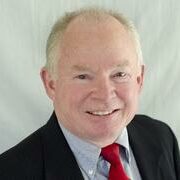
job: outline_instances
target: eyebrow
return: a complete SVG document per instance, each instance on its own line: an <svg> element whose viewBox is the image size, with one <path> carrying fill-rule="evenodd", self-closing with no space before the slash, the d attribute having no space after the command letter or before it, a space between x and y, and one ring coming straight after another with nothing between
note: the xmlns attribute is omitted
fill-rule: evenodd
<svg viewBox="0 0 180 180"><path fill-rule="evenodd" d="M79 71L89 71L91 69L89 67L80 65L74 65L73 64L72 69Z"/></svg>
<svg viewBox="0 0 180 180"><path fill-rule="evenodd" d="M90 69L91 68L86 65L73 65L72 68L73 70L80 71L93 71ZM116 67L121 68L123 68L129 65L130 64L128 60L124 60L124 61L116 66L115 65L115 69Z"/></svg>
<svg viewBox="0 0 180 180"><path fill-rule="evenodd" d="M128 60L125 59L122 63L118 64L117 67L125 67L130 65L128 64L130 64Z"/></svg>

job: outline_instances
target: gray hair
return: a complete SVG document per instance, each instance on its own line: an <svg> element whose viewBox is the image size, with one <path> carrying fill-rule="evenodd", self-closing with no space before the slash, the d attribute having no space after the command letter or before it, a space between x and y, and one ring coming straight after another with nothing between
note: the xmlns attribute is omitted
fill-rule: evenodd
<svg viewBox="0 0 180 180"><path fill-rule="evenodd" d="M78 11L67 13L62 17L58 19L58 20L53 26L47 41L46 50L46 61L45 68L53 75L54 75L56 71L55 69L57 65L58 59L58 54L57 54L59 46L58 44L61 42L64 33L69 24L78 16L82 16L86 19L88 17L92 18L95 20L99 21L103 20L106 16L111 16L117 19L127 30L132 36L132 37L134 41L137 54L138 64L141 65L143 64L143 60L141 46L138 33L133 23L126 17L123 14L119 13L109 10L94 8L87 8L85 9L81 9Z"/></svg>

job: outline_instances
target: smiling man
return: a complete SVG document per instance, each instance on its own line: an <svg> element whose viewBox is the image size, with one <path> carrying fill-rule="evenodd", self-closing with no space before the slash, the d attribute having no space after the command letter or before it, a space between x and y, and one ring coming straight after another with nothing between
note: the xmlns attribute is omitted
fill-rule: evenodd
<svg viewBox="0 0 180 180"><path fill-rule="evenodd" d="M105 179L116 180L125 180L129 179L138 180L176 180L180 179L180 164L179 151L176 138L169 127L163 123L146 116L136 115L139 95L143 84L144 68L138 35L132 23L123 16L123 15L103 10L91 9L85 9L80 11L69 13L57 21L52 30L47 43L47 62L41 71L41 77L48 95L52 101L54 106L54 112L47 124L31 135L19 144L0 156L0 179L44 179L48 180L69 179L84 179L101 180Z"/></svg>

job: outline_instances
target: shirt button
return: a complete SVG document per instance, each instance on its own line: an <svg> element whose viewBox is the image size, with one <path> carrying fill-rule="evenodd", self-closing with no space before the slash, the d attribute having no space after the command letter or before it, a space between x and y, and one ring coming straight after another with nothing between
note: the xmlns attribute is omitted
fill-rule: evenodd
<svg viewBox="0 0 180 180"><path fill-rule="evenodd" d="M88 172L90 176L91 175L93 174L93 170L89 170Z"/></svg>

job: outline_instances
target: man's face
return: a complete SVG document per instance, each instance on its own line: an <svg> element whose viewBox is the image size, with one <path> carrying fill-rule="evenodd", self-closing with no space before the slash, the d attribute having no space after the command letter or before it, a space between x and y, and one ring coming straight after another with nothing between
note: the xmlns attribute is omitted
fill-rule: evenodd
<svg viewBox="0 0 180 180"><path fill-rule="evenodd" d="M113 142L121 132L124 127L131 121L137 110L138 97L143 77L140 66L137 62L137 56L134 44L130 36L120 23L111 17L108 22L103 23L83 22L72 22L69 26L65 33L60 52L60 59L57 70L57 80L54 81L53 95L51 95L57 117L64 127L77 136L99 146L104 146Z"/></svg>

